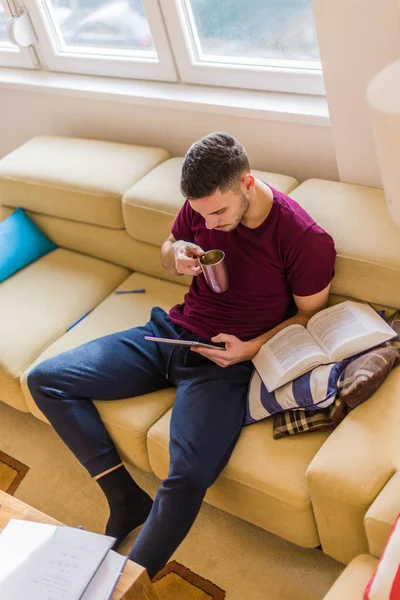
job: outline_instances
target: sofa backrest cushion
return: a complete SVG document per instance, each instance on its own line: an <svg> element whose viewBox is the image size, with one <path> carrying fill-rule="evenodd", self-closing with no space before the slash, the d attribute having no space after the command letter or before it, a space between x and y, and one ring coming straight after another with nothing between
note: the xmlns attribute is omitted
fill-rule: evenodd
<svg viewBox="0 0 400 600"><path fill-rule="evenodd" d="M384 195L382 190L355 185L321 180L307 180L291 193L291 197L295 200L325 229L331 234L335 241L337 252L335 275L331 289L332 293L381 305L400 308L400 230L388 216Z"/></svg>
<svg viewBox="0 0 400 600"><path fill-rule="evenodd" d="M168 152L164 149L93 140L53 136L40 136L32 139L9 154L0 161L0 204L10 207L20 207L39 213L116 229L125 229L122 213L122 197L125 191L138 181L158 164L168 158Z"/></svg>
<svg viewBox="0 0 400 600"><path fill-rule="evenodd" d="M180 191L180 180L183 158L176 157L165 161L156 167L125 193L123 200L123 212L127 231L134 239L156 245L161 246L171 231L171 226L176 215L179 211L185 200ZM254 176L267 182L280 191L290 193L298 184L297 180L288 176L260 171L252 170Z"/></svg>

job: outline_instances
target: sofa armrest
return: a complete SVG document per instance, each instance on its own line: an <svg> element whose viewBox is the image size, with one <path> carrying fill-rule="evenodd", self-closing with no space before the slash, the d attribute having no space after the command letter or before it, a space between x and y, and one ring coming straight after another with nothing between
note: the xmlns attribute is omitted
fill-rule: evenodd
<svg viewBox="0 0 400 600"><path fill-rule="evenodd" d="M365 514L378 495L395 473L400 470L400 438L399 434L400 410L400 368L395 368L374 395L366 402L351 412L331 434L311 462L306 475L322 548L325 553L346 564L359 554L368 553L368 543L364 525Z"/></svg>
<svg viewBox="0 0 400 600"><path fill-rule="evenodd" d="M336 581L323 600L362 600L364 595L364 591L379 562L376 559L368 555L362 555L355 558L342 573Z"/></svg>
<svg viewBox="0 0 400 600"><path fill-rule="evenodd" d="M365 516L365 528L369 546L370 554L378 558L380 557L383 551L392 530L395 521L400 511L400 470L392 477L372 504L367 512Z"/></svg>

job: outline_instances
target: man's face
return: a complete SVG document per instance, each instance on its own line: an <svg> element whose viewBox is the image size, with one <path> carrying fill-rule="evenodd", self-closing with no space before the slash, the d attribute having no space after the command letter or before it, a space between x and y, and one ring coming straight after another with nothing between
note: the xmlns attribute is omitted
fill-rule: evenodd
<svg viewBox="0 0 400 600"><path fill-rule="evenodd" d="M249 200L243 192L241 188L237 189L232 189L222 193L218 189L212 196L194 200L189 200L190 204L194 211L204 217L207 229L214 229L226 232L234 230L242 220L247 212L250 204Z"/></svg>

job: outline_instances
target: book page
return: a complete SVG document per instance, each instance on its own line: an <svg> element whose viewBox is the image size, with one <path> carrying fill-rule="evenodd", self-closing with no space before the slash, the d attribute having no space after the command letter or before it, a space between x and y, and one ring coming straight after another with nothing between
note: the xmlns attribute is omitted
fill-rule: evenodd
<svg viewBox="0 0 400 600"><path fill-rule="evenodd" d="M268 390L271 391L314 367L327 362L327 358L304 327L300 325L291 325L277 334L263 346L253 359L254 364Z"/></svg>
<svg viewBox="0 0 400 600"><path fill-rule="evenodd" d="M297 365L312 357L321 355L321 349L310 336L306 329L300 325L293 325L283 330L271 339L267 344L274 357L278 363L278 367L281 373L285 373Z"/></svg>
<svg viewBox="0 0 400 600"><path fill-rule="evenodd" d="M309 332L332 361L341 360L370 348L386 341L392 337L394 332L374 310L370 305L347 301L321 311L312 317L307 326Z"/></svg>

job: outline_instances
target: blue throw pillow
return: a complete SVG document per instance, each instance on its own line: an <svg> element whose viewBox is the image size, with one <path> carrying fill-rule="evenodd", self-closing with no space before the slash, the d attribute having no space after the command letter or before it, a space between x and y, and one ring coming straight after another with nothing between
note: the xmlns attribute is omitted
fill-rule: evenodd
<svg viewBox="0 0 400 600"><path fill-rule="evenodd" d="M25 213L21 208L17 208L10 216L0 223L0 283L18 271L36 260L42 256L57 248L55 244L47 238L29 217Z"/></svg>
<svg viewBox="0 0 400 600"><path fill-rule="evenodd" d="M245 419L243 424L247 425L257 421L288 410L301 409L315 410L327 407L333 403L338 392L338 379L350 359L346 359L340 362L319 366L272 392L268 391L258 372L254 370L249 386L247 398Z"/></svg>

